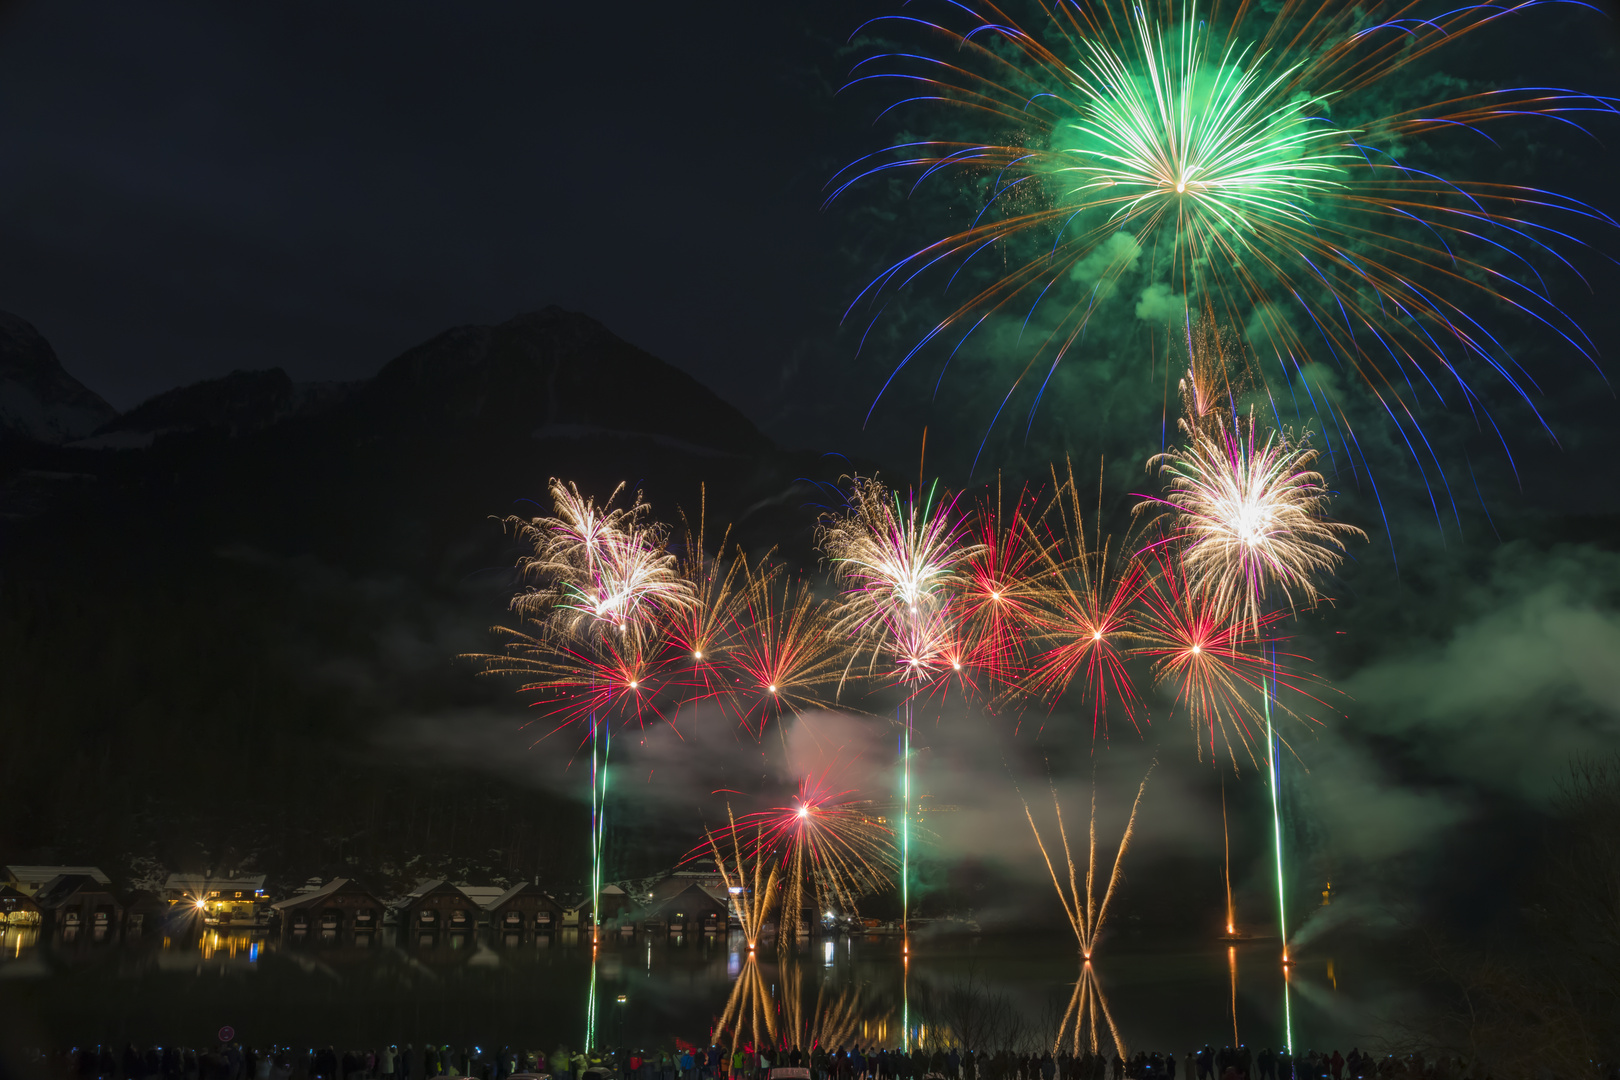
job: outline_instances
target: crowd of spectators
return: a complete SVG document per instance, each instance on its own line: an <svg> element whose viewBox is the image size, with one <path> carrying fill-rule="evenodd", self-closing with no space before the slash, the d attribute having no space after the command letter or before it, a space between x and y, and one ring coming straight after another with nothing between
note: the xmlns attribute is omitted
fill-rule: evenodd
<svg viewBox="0 0 1620 1080"><path fill-rule="evenodd" d="M710 1045L704 1049L677 1039L675 1047L656 1050L543 1050L406 1043L366 1049L259 1047L233 1042L198 1048L170 1046L73 1048L59 1055L34 1054L34 1070L73 1080L430 1080L441 1077L493 1080L535 1076L558 1080L771 1080L774 1069L804 1070L812 1080L1179 1080L1273 1080L1489 1080L1489 1071L1455 1057L1416 1054L1376 1056L1353 1047L1348 1053L1306 1050L1298 1054L1241 1046L1205 1047L1182 1054L1148 1050L1069 1053L958 1050L953 1047L906 1050L855 1046L813 1049ZM1593 1076L1603 1080L1620 1080L1612 1071L1594 1065Z"/></svg>

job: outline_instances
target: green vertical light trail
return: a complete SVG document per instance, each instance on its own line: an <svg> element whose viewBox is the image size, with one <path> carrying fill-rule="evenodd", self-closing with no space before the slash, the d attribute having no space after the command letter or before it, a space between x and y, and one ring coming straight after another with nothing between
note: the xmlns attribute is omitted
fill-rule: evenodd
<svg viewBox="0 0 1620 1080"><path fill-rule="evenodd" d="M912 703L908 700L905 705L906 715L902 756L903 767L902 776L903 796L902 841L902 892L903 914L902 920L904 952L909 956L909 822L910 800L910 747L912 723Z"/></svg>
<svg viewBox="0 0 1620 1080"><path fill-rule="evenodd" d="M591 963L591 972L588 993L584 1042L584 1052L588 1055L594 1047L594 1039L596 1019L597 956L593 947Z"/></svg>
<svg viewBox="0 0 1620 1080"><path fill-rule="evenodd" d="M902 1049L909 1053L911 1034L909 1020L909 821L910 799L910 749L912 718L912 704L908 699L905 705L905 726L902 736L902 791L903 799L901 831L902 865L902 920L903 942L903 981Z"/></svg>
<svg viewBox="0 0 1620 1080"><path fill-rule="evenodd" d="M1270 709L1271 686L1268 682L1264 694L1267 747L1273 817L1273 832L1278 898L1279 929L1285 978L1285 1048L1292 1053L1291 1010L1287 988L1288 940L1286 925L1285 891L1282 844L1280 824L1280 801L1279 797L1280 773L1276 740L1273 733Z"/></svg>

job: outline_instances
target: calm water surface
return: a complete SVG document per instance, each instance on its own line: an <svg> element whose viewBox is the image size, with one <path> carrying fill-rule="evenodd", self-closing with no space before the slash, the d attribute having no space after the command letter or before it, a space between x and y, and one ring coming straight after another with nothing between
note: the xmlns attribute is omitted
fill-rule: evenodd
<svg viewBox="0 0 1620 1080"><path fill-rule="evenodd" d="M0 932L0 1009L12 1048L110 1042L205 1044L225 1025L249 1043L365 1047L405 1041L549 1048L579 1043L592 1022L597 1043L654 1046L682 1039L705 1044L717 1028L787 1041L897 1045L907 1038L926 1042L961 1012L962 989L970 984L1010 1005L1025 1039L1072 1042L1075 1012L1082 1012L1083 1040L1094 1023L1105 1044L1115 1031L1126 1047L1182 1051L1206 1041L1278 1046L1290 1024L1297 1048L1376 1044L1419 1000L1396 959L1367 946L1323 947L1299 959L1285 982L1274 942L1106 942L1087 975L1070 937L946 936L913 938L909 962L895 938L843 937L802 941L784 951L765 944L753 961L735 933L728 939L644 937L606 940L595 953L572 936L484 932L397 936L393 931L292 945L268 935L206 930L112 942L47 940L32 929Z"/></svg>

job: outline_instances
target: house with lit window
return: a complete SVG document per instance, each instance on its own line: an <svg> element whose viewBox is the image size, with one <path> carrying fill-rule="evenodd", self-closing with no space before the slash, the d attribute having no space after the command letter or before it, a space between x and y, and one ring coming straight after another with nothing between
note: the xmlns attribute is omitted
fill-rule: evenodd
<svg viewBox="0 0 1620 1080"><path fill-rule="evenodd" d="M255 926L267 921L270 909L269 899L264 890L265 874L222 879L206 874L171 874L164 883L162 896L172 906L180 905L192 908L200 914L206 924L225 926Z"/></svg>
<svg viewBox="0 0 1620 1080"><path fill-rule="evenodd" d="M9 885L0 887L0 924L15 926L37 926L41 920L40 907L34 898Z"/></svg>

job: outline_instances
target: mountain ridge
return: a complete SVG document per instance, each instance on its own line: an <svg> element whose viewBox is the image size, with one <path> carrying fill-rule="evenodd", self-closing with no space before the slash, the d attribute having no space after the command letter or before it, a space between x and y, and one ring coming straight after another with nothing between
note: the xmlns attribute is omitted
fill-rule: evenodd
<svg viewBox="0 0 1620 1080"><path fill-rule="evenodd" d="M58 444L87 436L117 416L117 410L65 370L51 345L32 324L18 316L0 310L0 441L24 440Z"/></svg>

